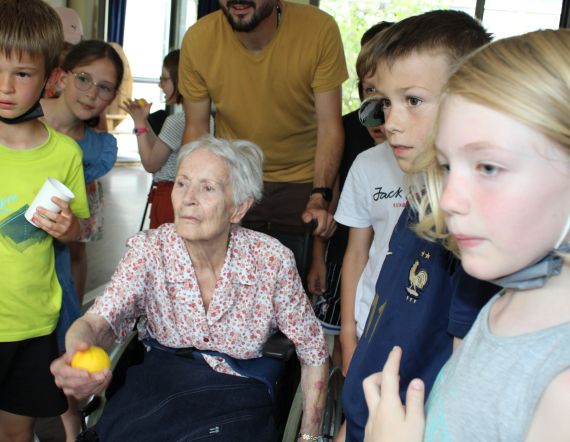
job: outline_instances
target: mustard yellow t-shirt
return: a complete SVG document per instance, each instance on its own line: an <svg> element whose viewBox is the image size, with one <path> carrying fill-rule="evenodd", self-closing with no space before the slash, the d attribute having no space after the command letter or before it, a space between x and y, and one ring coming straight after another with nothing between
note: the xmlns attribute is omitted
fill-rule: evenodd
<svg viewBox="0 0 570 442"><path fill-rule="evenodd" d="M317 138L317 121L315 111L314 94L331 90L342 84L348 77L343 47L338 26L331 16L313 6L302 5L279 0L282 11L280 23L269 44L258 55L248 52L239 41L221 10L203 17L186 32L181 50L179 89L185 98L193 102L202 102L210 97L217 109L216 120L216 136L252 141L260 146L265 155L264 180L272 182L313 182L314 160Z"/></svg>
<svg viewBox="0 0 570 442"><path fill-rule="evenodd" d="M49 134L48 139L42 146L28 150L12 150L0 144L0 342L14 342L50 334L56 327L62 301L62 292L55 272L52 236L29 223L23 216L48 177L53 177L67 186L76 195L69 205L77 217L89 217L83 172L82 152L76 142L47 126Z"/></svg>

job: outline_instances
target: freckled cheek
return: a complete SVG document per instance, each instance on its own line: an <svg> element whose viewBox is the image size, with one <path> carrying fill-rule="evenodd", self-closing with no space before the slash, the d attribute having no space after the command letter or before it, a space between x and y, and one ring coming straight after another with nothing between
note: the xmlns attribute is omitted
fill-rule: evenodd
<svg viewBox="0 0 570 442"><path fill-rule="evenodd" d="M427 144L429 136L433 122L433 118L429 118L425 117L423 118L421 117L411 123L414 125L412 126L416 128L416 135L418 142L422 145L418 146L423 149L427 148Z"/></svg>

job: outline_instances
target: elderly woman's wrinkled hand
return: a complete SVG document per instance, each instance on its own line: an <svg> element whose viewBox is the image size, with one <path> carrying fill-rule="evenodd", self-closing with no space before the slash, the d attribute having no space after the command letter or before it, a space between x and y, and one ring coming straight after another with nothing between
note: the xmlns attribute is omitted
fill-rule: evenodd
<svg viewBox="0 0 570 442"><path fill-rule="evenodd" d="M75 346L65 345L69 351L51 363L50 369L55 378L56 385L63 390L66 395L74 397L79 400L87 398L93 395L98 395L108 386L112 379L112 375L109 369L105 367L101 372L90 373L86 370L72 367L71 362L74 355L77 351L86 351L90 346L85 343L79 343Z"/></svg>
<svg viewBox="0 0 570 442"><path fill-rule="evenodd" d="M370 376L363 381L363 386L366 400L369 410L369 418L365 428L365 437L364 442L422 442L425 426L424 399L424 385L421 380L415 379L411 382L406 395L406 407L402 405L399 393L399 369L402 352L401 348L395 347L390 354L382 372Z"/></svg>

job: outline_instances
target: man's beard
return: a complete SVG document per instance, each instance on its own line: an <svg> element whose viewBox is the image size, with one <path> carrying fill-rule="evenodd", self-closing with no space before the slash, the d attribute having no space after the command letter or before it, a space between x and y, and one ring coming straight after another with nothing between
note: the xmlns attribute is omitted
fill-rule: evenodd
<svg viewBox="0 0 570 442"><path fill-rule="evenodd" d="M220 1L220 5L230 24L233 30L237 32L249 32L256 28L261 22L271 15L274 7L274 0L267 0L260 6L259 11L257 11L256 4L249 0L228 0L224 7ZM254 12L248 22L242 19L236 20L229 10L232 5L252 6Z"/></svg>

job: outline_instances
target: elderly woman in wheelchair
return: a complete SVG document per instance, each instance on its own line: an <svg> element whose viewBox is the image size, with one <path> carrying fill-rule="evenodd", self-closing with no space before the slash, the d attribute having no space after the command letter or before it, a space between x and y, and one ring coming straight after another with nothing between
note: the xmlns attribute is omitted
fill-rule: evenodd
<svg viewBox="0 0 570 442"><path fill-rule="evenodd" d="M108 348L114 340L125 341L138 318L139 339L146 340L148 351L142 364L130 368L124 385L107 405L95 429L101 441L194 440L212 437L220 441L271 441L275 439L272 417L272 393L266 382L268 367L260 357L263 344L278 328L294 342L301 365L301 385L304 401L300 440L317 440L323 413L328 375L328 350L323 334L303 289L292 253L276 240L266 235L239 227L239 222L253 203L262 196L262 152L250 142L221 140L208 136L181 148L172 199L176 223L139 233L128 240L128 248L105 292L88 312L71 327L66 337L66 354L51 365L56 382L66 393L81 399L99 393L109 385L112 374L106 369L93 375L70 366L73 354L92 345Z"/></svg>

